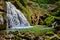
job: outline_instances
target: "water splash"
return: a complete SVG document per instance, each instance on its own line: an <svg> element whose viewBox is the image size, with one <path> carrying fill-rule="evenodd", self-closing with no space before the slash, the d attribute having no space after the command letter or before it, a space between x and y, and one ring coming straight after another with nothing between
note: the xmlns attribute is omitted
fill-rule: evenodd
<svg viewBox="0 0 60 40"><path fill-rule="evenodd" d="M56 22L52 23L52 28L55 28L57 26L57 22L55 21Z"/></svg>
<svg viewBox="0 0 60 40"><path fill-rule="evenodd" d="M20 11L11 3L10 2L6 2L7 6L7 29L10 28L14 29L15 27L15 29L24 28L30 28L30 24L29 23L21 11Z"/></svg>

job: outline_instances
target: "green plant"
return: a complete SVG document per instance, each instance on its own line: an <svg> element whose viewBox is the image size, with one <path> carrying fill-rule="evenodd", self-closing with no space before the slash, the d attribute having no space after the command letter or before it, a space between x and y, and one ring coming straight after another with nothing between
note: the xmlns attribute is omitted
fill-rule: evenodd
<svg viewBox="0 0 60 40"><path fill-rule="evenodd" d="M55 11L50 14L54 16L55 16L60 14L60 8L58 6L58 8L54 10Z"/></svg>
<svg viewBox="0 0 60 40"><path fill-rule="evenodd" d="M48 0L47 1L45 0L34 0L32 1L36 2L40 4L41 3L47 3Z"/></svg>
<svg viewBox="0 0 60 40"><path fill-rule="evenodd" d="M60 1L56 1L58 2L54 3L60 7Z"/></svg>
<svg viewBox="0 0 60 40"><path fill-rule="evenodd" d="M51 25L55 18L55 16L50 16L46 18L45 21L46 25L49 25L47 26Z"/></svg>

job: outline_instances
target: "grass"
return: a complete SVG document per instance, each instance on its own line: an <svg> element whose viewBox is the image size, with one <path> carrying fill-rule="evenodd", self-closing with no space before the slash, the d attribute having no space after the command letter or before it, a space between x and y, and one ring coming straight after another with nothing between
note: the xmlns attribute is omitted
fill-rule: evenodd
<svg viewBox="0 0 60 40"><path fill-rule="evenodd" d="M54 29L53 29L50 27L40 25L38 26L34 26L33 28L23 29L18 30L14 29L14 30L12 29L8 30L8 32L12 31L13 32L17 31L20 32L29 32L37 34L35 35L41 34L42 35L48 33L46 32L51 33L52 33ZM4 30L2 31L0 32L4 33L2 32L5 31L6 33L6 30Z"/></svg>
<svg viewBox="0 0 60 40"><path fill-rule="evenodd" d="M7 30L9 31L16 32L14 31L25 32L32 32L38 35L39 34L43 34L48 33L46 32L52 33L54 29L50 27L39 25L41 26L34 26L33 28L23 29L18 30L14 29L15 30L11 29L13 30Z"/></svg>
<svg viewBox="0 0 60 40"><path fill-rule="evenodd" d="M26 31L35 33L36 34L44 34L48 32L52 32L54 30L52 28L46 27L36 27L29 29L25 29Z"/></svg>

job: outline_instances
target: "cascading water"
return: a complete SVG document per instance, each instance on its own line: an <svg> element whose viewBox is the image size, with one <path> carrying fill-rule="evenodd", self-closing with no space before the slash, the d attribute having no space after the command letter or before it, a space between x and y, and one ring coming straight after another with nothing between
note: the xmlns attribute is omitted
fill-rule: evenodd
<svg viewBox="0 0 60 40"><path fill-rule="evenodd" d="M18 29L27 28L31 28L30 24L29 23L21 11L18 10L12 3L8 2L6 2L7 6L7 30L9 28L14 29Z"/></svg>

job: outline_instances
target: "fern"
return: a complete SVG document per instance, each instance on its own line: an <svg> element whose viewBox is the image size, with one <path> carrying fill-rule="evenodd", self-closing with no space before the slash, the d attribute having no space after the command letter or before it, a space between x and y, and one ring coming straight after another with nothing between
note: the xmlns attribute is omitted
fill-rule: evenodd
<svg viewBox="0 0 60 40"><path fill-rule="evenodd" d="M48 25L51 25L55 18L55 16L50 16L45 19L45 23Z"/></svg>

